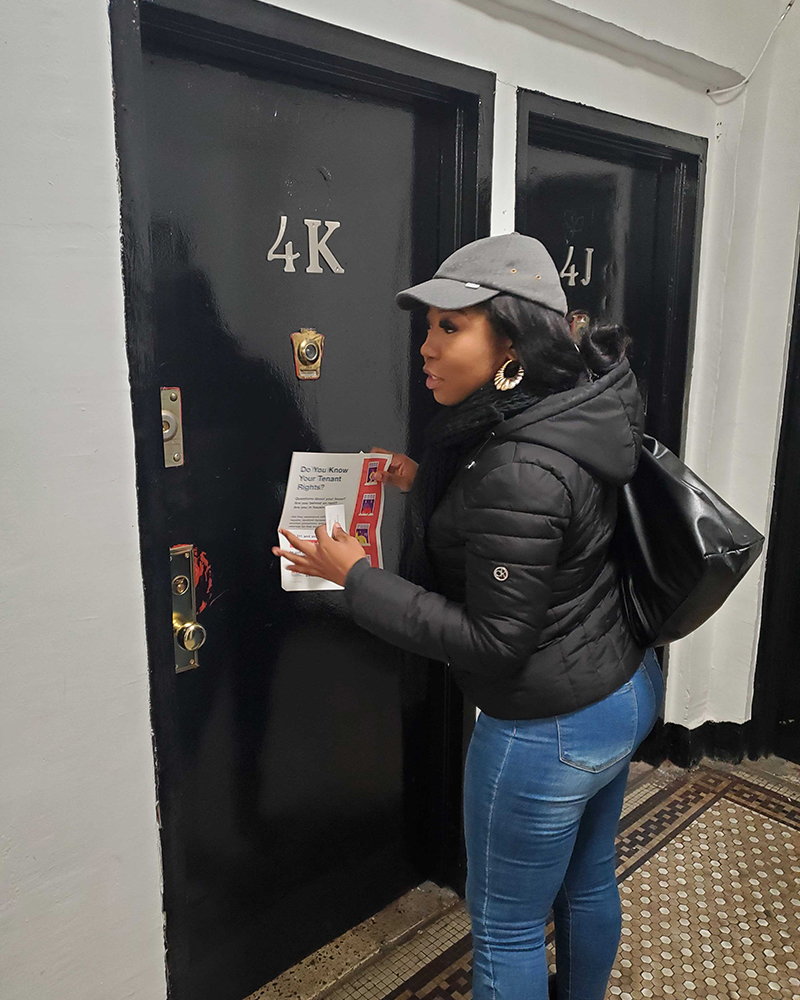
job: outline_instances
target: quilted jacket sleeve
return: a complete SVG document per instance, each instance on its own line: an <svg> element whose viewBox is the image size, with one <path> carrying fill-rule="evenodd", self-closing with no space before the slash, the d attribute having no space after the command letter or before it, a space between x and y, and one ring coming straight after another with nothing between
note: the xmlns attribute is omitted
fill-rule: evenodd
<svg viewBox="0 0 800 1000"><path fill-rule="evenodd" d="M463 670L496 676L512 675L537 646L551 598L551 584L571 510L571 498L564 484L551 472L537 464L513 462L495 468L465 492L466 576L465 603L456 603L387 571L372 567L362 559L351 568L345 582L346 599L356 623L402 649L451 663Z"/></svg>

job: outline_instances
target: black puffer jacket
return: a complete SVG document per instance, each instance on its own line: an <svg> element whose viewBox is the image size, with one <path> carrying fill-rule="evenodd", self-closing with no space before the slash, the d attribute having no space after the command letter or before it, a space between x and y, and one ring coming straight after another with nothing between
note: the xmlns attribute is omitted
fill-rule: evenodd
<svg viewBox="0 0 800 1000"><path fill-rule="evenodd" d="M433 514L428 529L429 554L444 593L433 593L362 560L352 567L345 582L346 599L356 622L387 641L418 654L448 662L465 694L490 716L505 719L527 719L564 714L599 701L633 676L645 652L632 639L621 610L615 566L607 555L615 524L618 487L630 480L638 463L643 431L642 401L627 359L597 381L549 397L495 426L485 442L458 472Z"/></svg>

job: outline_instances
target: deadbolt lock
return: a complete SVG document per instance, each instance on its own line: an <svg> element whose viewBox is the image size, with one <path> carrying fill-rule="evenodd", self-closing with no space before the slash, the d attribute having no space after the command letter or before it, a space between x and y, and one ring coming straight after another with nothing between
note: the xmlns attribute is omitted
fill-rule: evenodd
<svg viewBox="0 0 800 1000"><path fill-rule="evenodd" d="M207 636L206 630L196 619L196 603L194 579L194 546L185 544L170 547L170 554L173 639L173 650L176 673L194 669L199 665L197 651L205 643Z"/></svg>
<svg viewBox="0 0 800 1000"><path fill-rule="evenodd" d="M317 379L320 375L321 361L324 343L324 336L312 328L301 328L300 332L291 333L296 374L299 379Z"/></svg>

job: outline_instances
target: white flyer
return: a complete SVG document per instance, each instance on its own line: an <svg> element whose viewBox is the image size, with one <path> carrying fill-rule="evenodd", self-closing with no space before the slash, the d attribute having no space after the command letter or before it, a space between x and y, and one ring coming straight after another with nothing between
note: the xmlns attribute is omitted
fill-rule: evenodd
<svg viewBox="0 0 800 1000"><path fill-rule="evenodd" d="M279 527L291 530L299 539L317 542L315 530L321 523L330 529L334 520L338 520L346 531L358 539L371 565L383 568L380 533L383 509L383 485L374 479L375 472L388 468L392 456L387 453L306 453L295 452L292 456L285 499ZM341 590L341 586L330 581L291 572L289 561L281 557L281 586L285 591ZM292 549L287 539L279 534L279 548Z"/></svg>

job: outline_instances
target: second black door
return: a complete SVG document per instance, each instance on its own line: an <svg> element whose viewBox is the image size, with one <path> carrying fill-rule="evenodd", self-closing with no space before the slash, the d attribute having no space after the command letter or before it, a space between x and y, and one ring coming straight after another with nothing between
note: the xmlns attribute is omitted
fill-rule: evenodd
<svg viewBox="0 0 800 1000"><path fill-rule="evenodd" d="M596 321L625 324L633 338L630 356L647 409L647 430L676 452L681 452L696 294L706 139L526 91L520 92L518 115L516 228L543 241L559 268L573 324Z"/></svg>

